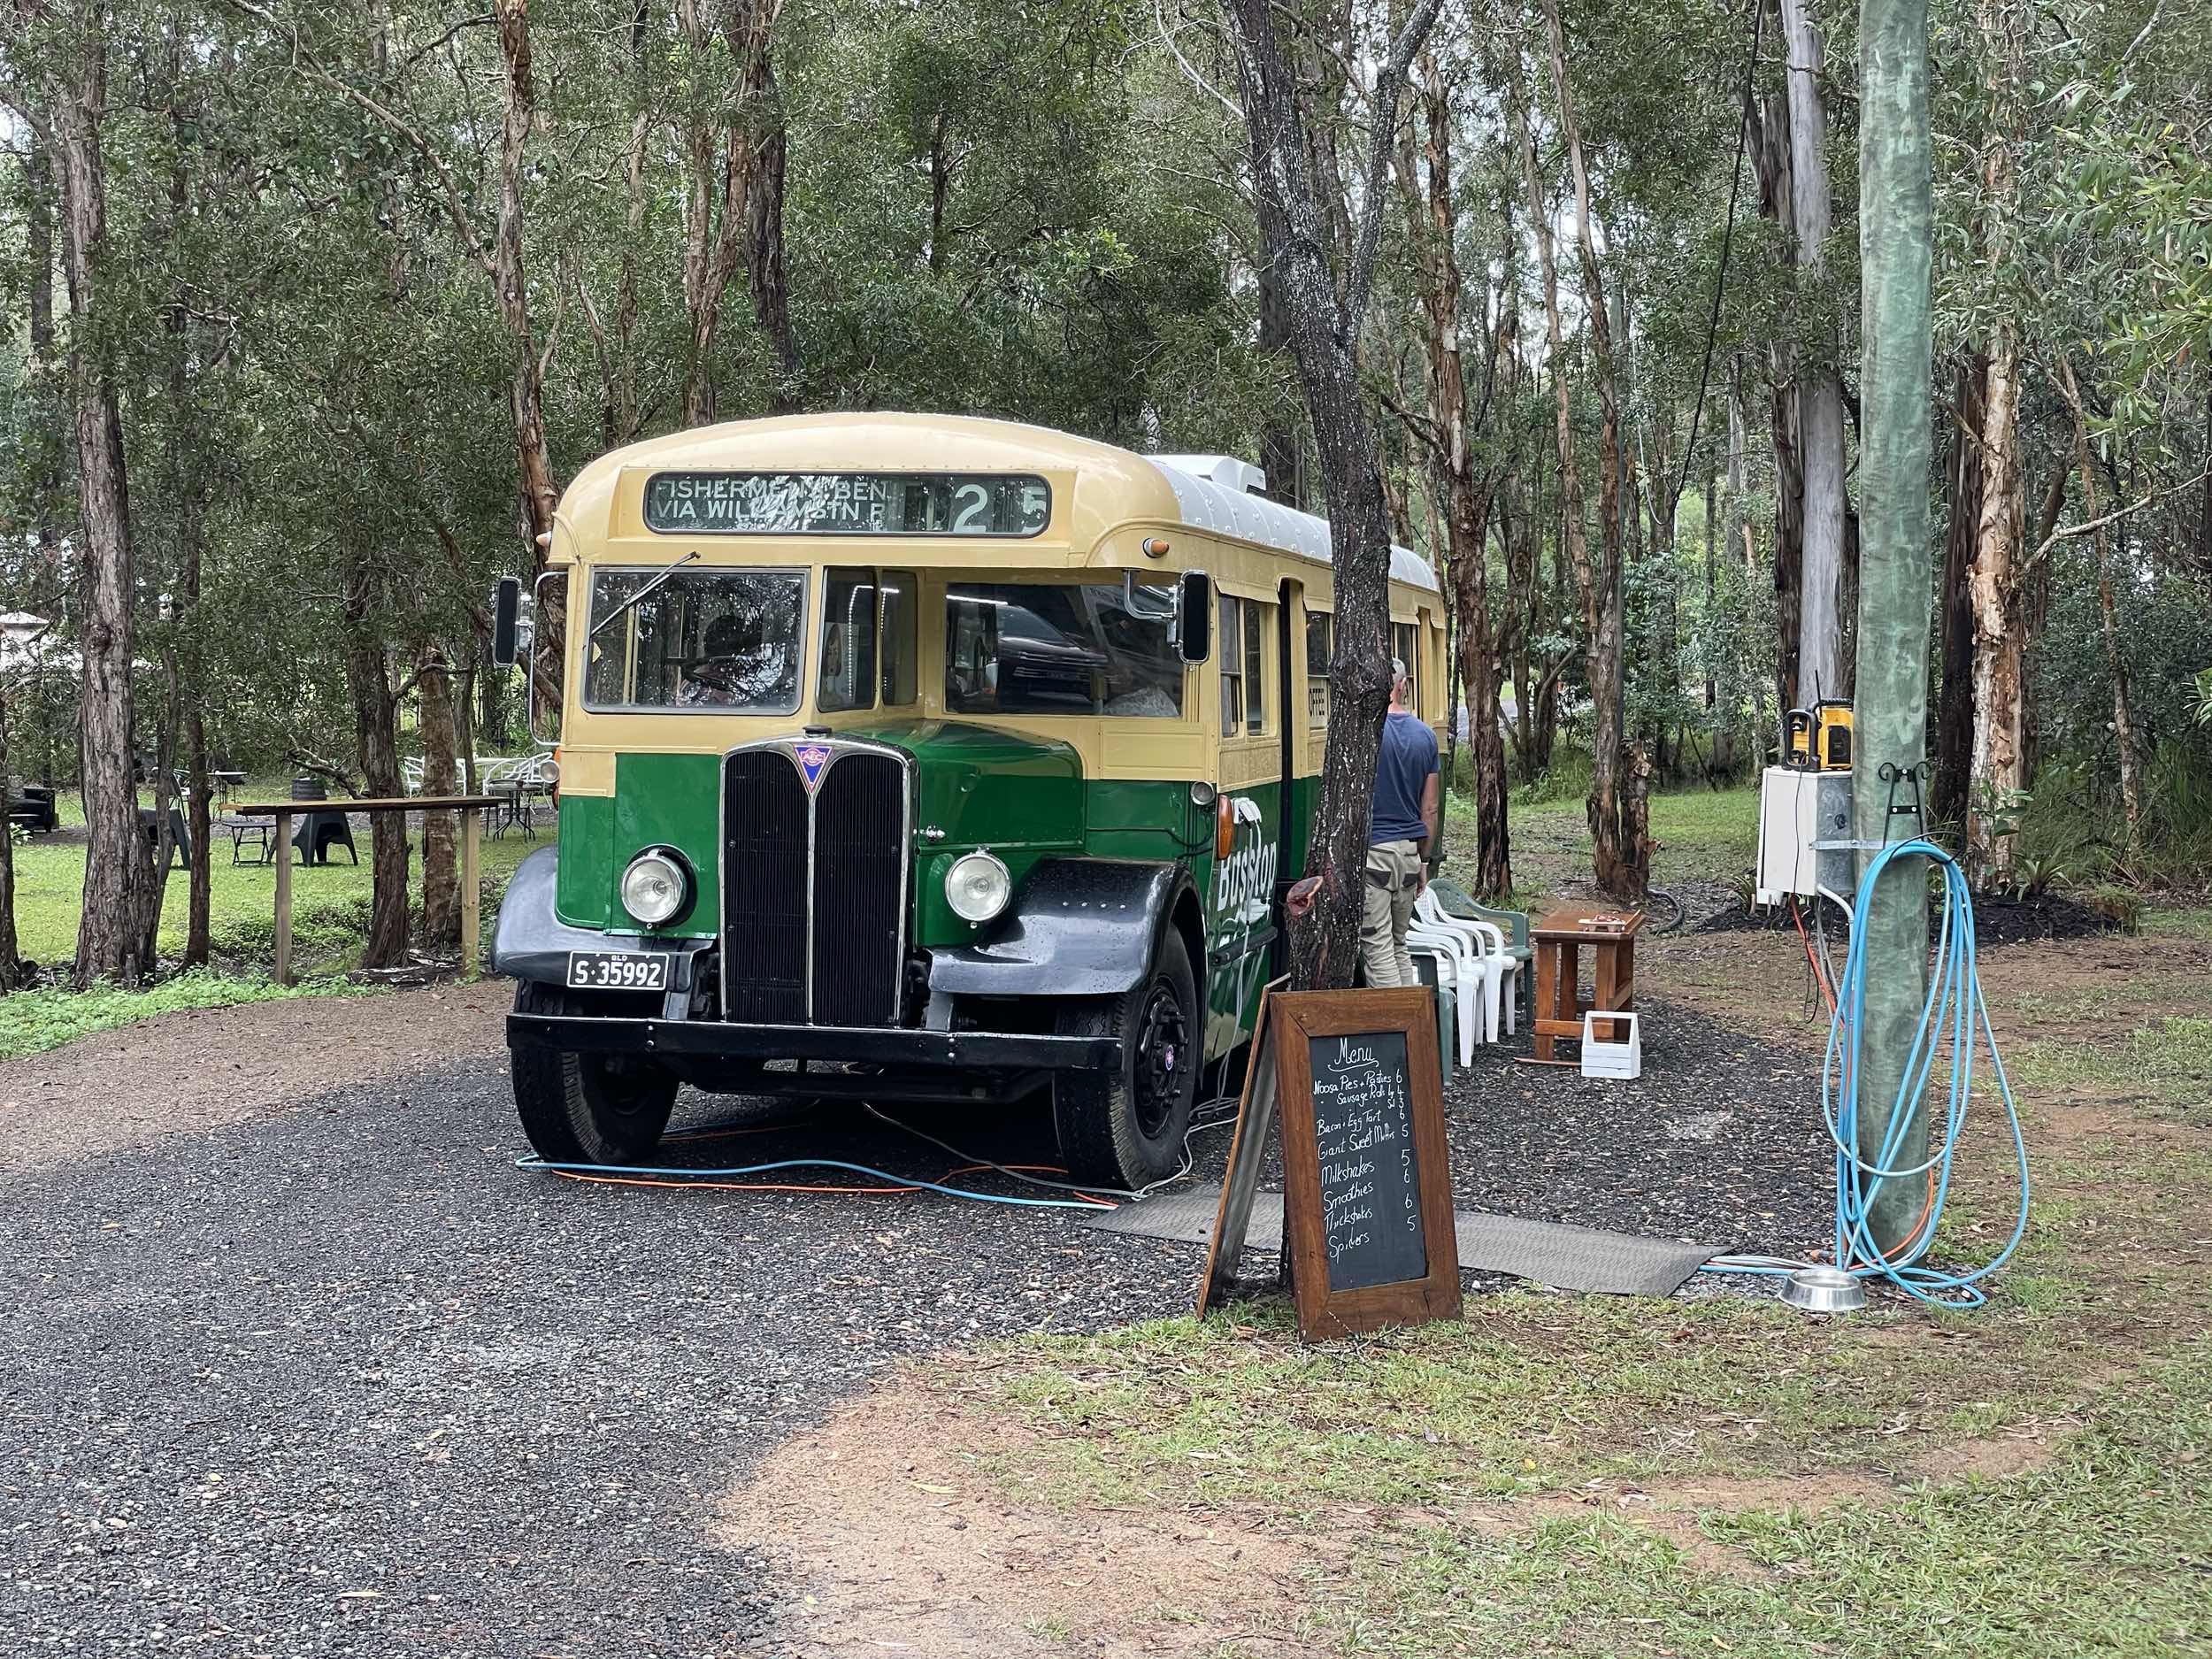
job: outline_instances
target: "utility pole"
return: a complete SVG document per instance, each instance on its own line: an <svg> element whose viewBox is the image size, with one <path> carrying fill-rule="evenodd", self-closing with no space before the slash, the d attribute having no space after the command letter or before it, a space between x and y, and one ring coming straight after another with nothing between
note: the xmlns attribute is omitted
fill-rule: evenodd
<svg viewBox="0 0 2212 1659"><path fill-rule="evenodd" d="M1882 843L1920 831L1920 818L1892 817L1891 805L1917 800L1917 770L1924 753L1927 654L1931 617L1932 150L1928 86L1928 0L1861 0L1860 216L1863 322L1862 549L1852 814L1861 879ZM1860 1156L1873 1162L1897 1099L1926 995L1928 949L1925 859L1897 859L1854 918L1864 939L1864 1027L1860 1039ZM1891 1250L1919 1224L1925 1199L1918 1179L1895 1180L1872 1197L1869 1216L1876 1243ZM1892 1164L1911 1165L1924 1158L1927 1128L1924 1102Z"/></svg>

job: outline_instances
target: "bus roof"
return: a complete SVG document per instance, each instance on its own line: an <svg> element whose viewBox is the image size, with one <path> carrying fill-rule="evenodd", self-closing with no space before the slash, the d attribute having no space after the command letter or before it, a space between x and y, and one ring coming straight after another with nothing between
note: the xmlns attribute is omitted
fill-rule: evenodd
<svg viewBox="0 0 2212 1659"><path fill-rule="evenodd" d="M605 522L618 480L626 468L787 471L1073 472L1078 480L1123 496L1125 510L1111 517L1179 523L1272 548L1315 563L1331 563L1328 522L1251 493L1265 482L1259 470L1228 456L1146 455L1039 426L974 417L854 411L741 420L674 432L607 452L581 469L562 498L560 517L572 528ZM1393 545L1390 576L1399 583L1439 592L1432 565L1416 552ZM863 465L840 469L833 457L847 454L864 458Z"/></svg>

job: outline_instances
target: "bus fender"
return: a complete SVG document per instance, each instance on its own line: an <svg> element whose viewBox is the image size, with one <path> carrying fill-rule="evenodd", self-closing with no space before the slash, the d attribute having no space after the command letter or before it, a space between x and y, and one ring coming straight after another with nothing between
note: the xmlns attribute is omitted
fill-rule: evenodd
<svg viewBox="0 0 2212 1659"><path fill-rule="evenodd" d="M1171 923L1182 892L1194 887L1188 869L1179 863L1062 858L1043 860L1028 874L1009 910L988 936L972 945L931 949L929 987L937 995L1099 996L1126 993L1150 970L1158 941Z"/></svg>
<svg viewBox="0 0 2212 1659"><path fill-rule="evenodd" d="M616 933L572 926L559 920L555 909L558 847L549 845L530 853L517 868L501 900L493 935L493 972L516 979L559 985L566 983L569 952L673 948L684 958L672 965L670 989L688 994L693 978L687 971L689 956L712 943L707 939L647 942L641 935Z"/></svg>

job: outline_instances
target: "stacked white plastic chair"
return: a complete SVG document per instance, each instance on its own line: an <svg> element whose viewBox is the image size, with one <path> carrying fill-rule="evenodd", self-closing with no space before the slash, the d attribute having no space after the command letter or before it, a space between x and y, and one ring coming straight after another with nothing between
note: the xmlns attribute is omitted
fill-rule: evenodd
<svg viewBox="0 0 2212 1659"><path fill-rule="evenodd" d="M1423 926L1417 918L1407 933L1408 953L1433 962L1440 995L1452 999L1455 1010L1454 1024L1459 1049L1458 1062L1462 1066L1471 1064L1475 1045L1485 1039L1486 992L1485 963L1470 949L1463 935Z"/></svg>
<svg viewBox="0 0 2212 1659"><path fill-rule="evenodd" d="M1495 924L1479 919L1455 918L1448 913L1433 894L1425 891L1417 898L1409 941L1416 932L1426 938L1447 938L1457 942L1463 956L1472 960L1471 978L1481 985L1484 1002L1481 1029L1484 1041L1498 1041L1502 1027L1508 1033L1517 1031L1519 960L1508 950L1502 932Z"/></svg>

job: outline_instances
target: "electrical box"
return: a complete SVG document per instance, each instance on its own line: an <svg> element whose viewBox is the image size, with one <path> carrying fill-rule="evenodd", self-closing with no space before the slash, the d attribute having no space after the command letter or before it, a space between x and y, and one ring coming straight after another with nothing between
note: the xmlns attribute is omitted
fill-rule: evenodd
<svg viewBox="0 0 2212 1659"><path fill-rule="evenodd" d="M1782 902L1791 896L1815 897L1823 887L1847 901L1857 887L1854 854L1845 848L1816 849L1816 842L1847 841L1851 836L1851 772L1839 771L1816 771L1788 766L1770 766L1763 772L1757 860L1755 877L1755 902L1762 906Z"/></svg>

